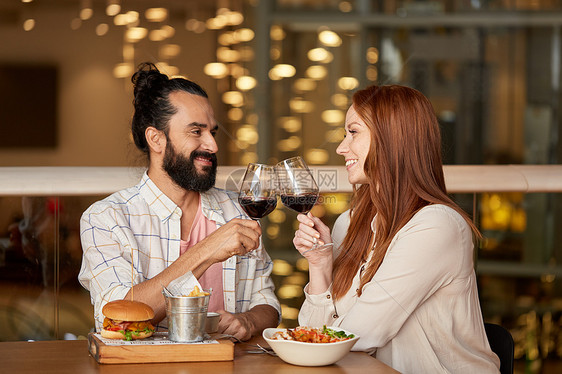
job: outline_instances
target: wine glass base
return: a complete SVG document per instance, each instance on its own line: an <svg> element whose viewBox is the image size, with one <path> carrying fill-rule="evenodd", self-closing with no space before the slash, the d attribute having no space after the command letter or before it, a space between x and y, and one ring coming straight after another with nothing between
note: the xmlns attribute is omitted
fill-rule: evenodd
<svg viewBox="0 0 562 374"><path fill-rule="evenodd" d="M325 250L329 248L333 248L333 243L325 243L327 244L319 245L315 244L309 249L301 253L303 255L311 251L321 251Z"/></svg>

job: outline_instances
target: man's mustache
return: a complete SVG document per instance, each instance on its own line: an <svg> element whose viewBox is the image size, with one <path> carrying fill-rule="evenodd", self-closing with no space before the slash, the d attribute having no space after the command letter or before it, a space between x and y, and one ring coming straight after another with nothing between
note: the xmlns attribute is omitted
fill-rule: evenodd
<svg viewBox="0 0 562 374"><path fill-rule="evenodd" d="M217 165L217 157L215 153L211 153L203 151L194 151L191 153L190 160L193 162L197 157L208 158L212 162L213 166Z"/></svg>

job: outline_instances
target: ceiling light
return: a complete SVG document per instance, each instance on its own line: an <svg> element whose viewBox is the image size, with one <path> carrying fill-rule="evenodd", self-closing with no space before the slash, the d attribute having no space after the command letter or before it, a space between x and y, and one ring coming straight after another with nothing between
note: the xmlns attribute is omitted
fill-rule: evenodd
<svg viewBox="0 0 562 374"><path fill-rule="evenodd" d="M309 113L313 111L314 109L314 103L310 101L305 100L301 98L294 98L289 101L289 105L290 109L297 113Z"/></svg>
<svg viewBox="0 0 562 374"><path fill-rule="evenodd" d="M236 87L241 90L243 91L247 91L252 89L256 86L257 82L255 78L250 76L240 76L236 81Z"/></svg>
<svg viewBox="0 0 562 374"><path fill-rule="evenodd" d="M119 64L118 64L114 67L113 72L114 77L119 78L126 78L130 77L133 73L133 65L130 63L121 63Z"/></svg>
<svg viewBox="0 0 562 374"><path fill-rule="evenodd" d="M300 119L298 117L290 116L284 116L286 117L281 117L278 121L280 125L285 131L293 133L296 132L300 131L302 127L302 123Z"/></svg>
<svg viewBox="0 0 562 374"><path fill-rule="evenodd" d="M175 30L172 26L168 25L165 25L160 28L161 32L162 31L166 38L170 38L174 36L175 34Z"/></svg>
<svg viewBox="0 0 562 374"><path fill-rule="evenodd" d="M331 96L331 103L337 107L341 107L346 108L348 105L348 98L345 94L339 93Z"/></svg>
<svg viewBox="0 0 562 374"><path fill-rule="evenodd" d="M228 32L223 32L223 33L219 35L218 39L217 39L219 44L226 46L237 43L236 42L233 32L227 31Z"/></svg>
<svg viewBox="0 0 562 374"><path fill-rule="evenodd" d="M312 148L308 150L307 149L305 156L306 161L310 164L325 164L328 162L329 158L329 154L327 150L323 149L316 148Z"/></svg>
<svg viewBox="0 0 562 374"><path fill-rule="evenodd" d="M254 38L255 34L254 31L248 28L242 28L234 31L234 38L239 41L242 42L246 42L250 41Z"/></svg>
<svg viewBox="0 0 562 374"><path fill-rule="evenodd" d="M278 64L273 67L273 68L276 72L277 75L283 78L286 78L294 76L296 72L296 68L293 66L289 64Z"/></svg>
<svg viewBox="0 0 562 374"><path fill-rule="evenodd" d="M114 16L118 14L121 10L120 0L107 0L106 14L109 16Z"/></svg>
<svg viewBox="0 0 562 374"><path fill-rule="evenodd" d="M127 29L125 33L125 40L129 42L137 42L143 39L147 36L148 32L149 31L145 28L141 27L132 27L128 29Z"/></svg>
<svg viewBox="0 0 562 374"><path fill-rule="evenodd" d="M255 144L259 141L259 137L258 133L255 128L249 125L242 125L236 132L237 139L241 141L245 142L249 144Z"/></svg>
<svg viewBox="0 0 562 374"><path fill-rule="evenodd" d="M246 62L254 60L255 54L253 49L249 46L244 46L239 49L241 62L242 61L244 61Z"/></svg>
<svg viewBox="0 0 562 374"><path fill-rule="evenodd" d="M242 109L238 108L235 107L228 110L227 115L228 118L233 121L238 121L242 120L243 116L244 113Z"/></svg>
<svg viewBox="0 0 562 374"><path fill-rule="evenodd" d="M227 20L227 24L232 26L236 26L241 24L244 20L244 17L242 13L235 11L231 11L226 14Z"/></svg>
<svg viewBox="0 0 562 374"><path fill-rule="evenodd" d="M326 77L327 73L327 69L323 66L319 65L315 65L308 67L305 73L306 76L312 79L319 80L320 80Z"/></svg>
<svg viewBox="0 0 562 374"><path fill-rule="evenodd" d="M209 63L205 65L204 69L204 73L212 77L217 79L226 77L228 73L228 69L226 65L222 63L218 62L212 62L214 63Z"/></svg>
<svg viewBox="0 0 562 374"><path fill-rule="evenodd" d="M312 79L306 78L300 78L296 80L294 84L294 88L299 91L312 91L316 89L317 85L316 81Z"/></svg>
<svg viewBox="0 0 562 374"><path fill-rule="evenodd" d="M270 29L270 39L272 40L279 41L284 39L286 34L285 33L282 27L277 25L273 25Z"/></svg>
<svg viewBox="0 0 562 374"><path fill-rule="evenodd" d="M28 18L30 19L26 19L23 23L23 29L26 31L31 31L35 26L36 21L32 18Z"/></svg>
<svg viewBox="0 0 562 374"><path fill-rule="evenodd" d="M77 30L81 27L82 23L82 20L78 17L71 20L70 26L72 30Z"/></svg>
<svg viewBox="0 0 562 374"><path fill-rule="evenodd" d="M242 93L238 91L228 91L222 94L222 101L226 104L227 104L231 105L235 107L239 107L243 105L244 103L244 99Z"/></svg>
<svg viewBox="0 0 562 374"><path fill-rule="evenodd" d="M97 25L95 30L96 34L96 35L101 36L106 35L109 29L109 28L108 24L104 23L101 23Z"/></svg>
<svg viewBox="0 0 562 374"><path fill-rule="evenodd" d="M329 59L329 60L333 59L333 55L328 51L324 48L316 48L309 50L307 54L308 59L315 62L322 62Z"/></svg>
<svg viewBox="0 0 562 374"><path fill-rule="evenodd" d="M80 19L85 20L87 20L91 18L93 14L92 1L93 0L81 0L81 7L79 15Z"/></svg>
<svg viewBox="0 0 562 374"><path fill-rule="evenodd" d="M342 41L338 34L332 31L328 30L325 30L320 32L318 36L321 43L322 43L327 46L334 47L341 45Z"/></svg>
<svg viewBox="0 0 562 374"><path fill-rule="evenodd" d="M288 152L293 151L300 147L301 146L302 142L300 138L296 136L292 136L288 138L280 140L277 144L278 149L283 152Z"/></svg>
<svg viewBox="0 0 562 374"><path fill-rule="evenodd" d="M219 47L216 52L218 60L224 62L236 62L240 60L240 53L236 50L230 49L227 47Z"/></svg>
<svg viewBox="0 0 562 374"><path fill-rule="evenodd" d="M150 22L162 22L167 19L168 15L168 10L165 8L148 8L145 12L145 18Z"/></svg>
<svg viewBox="0 0 562 374"><path fill-rule="evenodd" d="M166 39L166 35L165 34L162 30L158 29L156 30L150 30L148 38L152 41L162 41Z"/></svg>
<svg viewBox="0 0 562 374"><path fill-rule="evenodd" d="M335 109L330 109L332 110L326 110L322 112L321 117L323 121L330 124L334 124L335 123L340 124L344 122L345 118L343 111Z"/></svg>
<svg viewBox="0 0 562 374"><path fill-rule="evenodd" d="M342 77L338 79L338 85L341 89L346 90L352 90L358 87L359 83L357 79L353 77Z"/></svg>
<svg viewBox="0 0 562 374"><path fill-rule="evenodd" d="M228 63L229 73L232 77L237 79L238 78L249 74L248 70L236 63L230 63L229 65Z"/></svg>
<svg viewBox="0 0 562 374"><path fill-rule="evenodd" d="M376 64L378 61L378 49L374 47L369 47L367 50L366 57L367 61L371 64Z"/></svg>
<svg viewBox="0 0 562 374"><path fill-rule="evenodd" d="M159 53L160 57L163 59L168 59L177 57L180 53L181 49L180 45L176 44L165 44L160 48Z"/></svg>
<svg viewBox="0 0 562 374"><path fill-rule="evenodd" d="M114 24L117 26L123 26L128 24L128 18L126 14L117 14L113 19Z"/></svg>

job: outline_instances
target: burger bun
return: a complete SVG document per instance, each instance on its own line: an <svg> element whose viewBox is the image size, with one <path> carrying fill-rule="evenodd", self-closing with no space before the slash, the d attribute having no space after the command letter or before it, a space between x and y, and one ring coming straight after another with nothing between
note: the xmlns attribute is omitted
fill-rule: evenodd
<svg viewBox="0 0 562 374"><path fill-rule="evenodd" d="M142 302L126 300L117 300L108 303L102 308L102 312L105 317L118 321L123 321L134 322L151 320L154 316L154 311L150 306Z"/></svg>

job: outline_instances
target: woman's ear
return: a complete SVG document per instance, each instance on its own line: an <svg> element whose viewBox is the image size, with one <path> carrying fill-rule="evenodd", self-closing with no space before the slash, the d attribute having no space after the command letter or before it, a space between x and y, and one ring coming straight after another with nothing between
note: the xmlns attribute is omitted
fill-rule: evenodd
<svg viewBox="0 0 562 374"><path fill-rule="evenodd" d="M157 129L154 127L150 126L146 128L145 133L146 140L151 152L158 153L164 153L166 146L166 137L163 131Z"/></svg>

